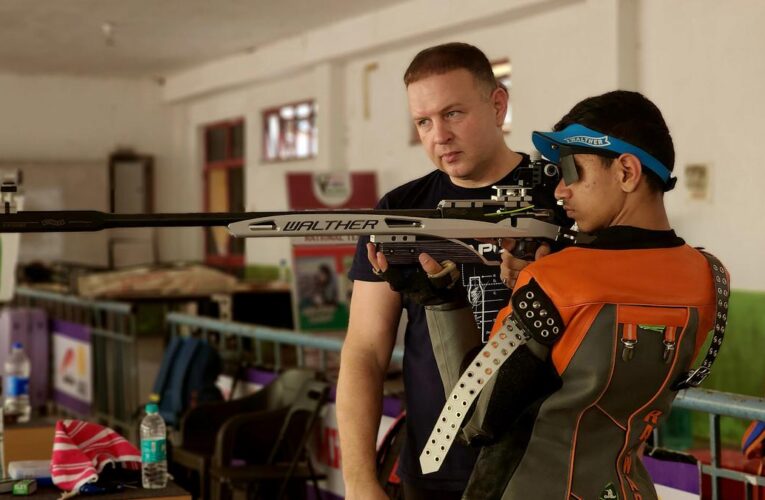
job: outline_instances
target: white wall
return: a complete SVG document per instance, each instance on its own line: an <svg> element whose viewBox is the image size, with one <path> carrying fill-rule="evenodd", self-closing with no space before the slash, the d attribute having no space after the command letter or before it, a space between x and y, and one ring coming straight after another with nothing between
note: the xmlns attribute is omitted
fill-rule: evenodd
<svg viewBox="0 0 765 500"><path fill-rule="evenodd" d="M765 290L765 271L759 262L764 235L756 230L764 201L753 192L765 181L763 169L755 168L758 130L765 106L759 90L765 77L765 60L761 55L765 40L760 26L765 18L765 5L747 0L733 0L725 3L706 0L552 0L451 2L415 0L275 43L248 55L234 56L170 77L163 96L176 110L176 150L183 165L199 165L197 129L204 122L244 115L248 121L247 162L247 209L270 210L286 208L283 173L289 170L327 169L374 170L379 173L382 192L430 170L430 164L419 146L409 146L409 123L401 75L412 56L423 47L450 40L463 40L478 45L492 58L510 57L513 67L513 131L507 139L513 149L529 150L531 130L549 127L579 99L615 88L641 89L663 109L676 141L679 188L667 196L668 208L680 234L693 244L704 245L720 255L733 271L735 288ZM260 109L312 95L320 102L321 157L314 161L275 165L260 165ZM711 202L689 202L683 186L683 166L699 162L709 163L714 171ZM287 243L248 242L247 261L277 263ZM363 117L363 81L365 68L372 63L378 67L369 73L371 116ZM188 180L193 204L179 197L176 203L201 206L198 170ZM191 247L177 242L178 249Z"/></svg>
<svg viewBox="0 0 765 500"><path fill-rule="evenodd" d="M287 195L285 173L324 170L342 167L342 129L337 122L342 120L344 103L338 101L337 92L342 90L342 82L338 77L338 68L331 64L321 64L290 76L256 85L251 85L173 105L178 134L174 139L174 149L181 159L174 177L184 178L184 196L171 197L173 202L167 204L166 210L195 211L203 208L203 158L201 144L203 126L207 124L233 118L245 118L245 210L250 211L266 211L287 210ZM262 158L262 111L273 106L312 98L316 99L321 110L340 110L335 113L322 113L319 119L320 139L318 158L280 163L263 163ZM290 253L290 242L286 238L248 240L246 246L247 262L277 263ZM168 255L180 252L196 252L197 258L203 257L202 231L194 229L175 229L173 237L164 239L162 243ZM179 192L173 185L167 188L168 192Z"/></svg>
<svg viewBox="0 0 765 500"><path fill-rule="evenodd" d="M382 192L429 171L431 167L419 145L409 146L410 127L401 75L412 56L421 48L449 40L464 40L480 46L491 59L509 57L513 65L513 130L507 139L512 148L528 151L530 130L548 127L580 98L618 87L640 89L661 106L676 140L678 188L667 196L668 210L679 232L691 243L714 250L732 269L735 288L765 290L765 268L760 263L765 237L758 219L765 206L757 192L765 182L765 169L760 168L759 130L765 106L760 90L765 79L765 36L760 28L765 18L765 4L749 0L714 1L710 0L476 0L472 3L414 0L268 45L252 54L231 57L169 77L164 88L151 81L63 76L0 74L0 160L33 162L104 160L119 145L156 155L157 207L159 211L196 211L202 209L201 126L214 121L243 116L247 122L246 202L248 210L277 210L286 208L284 172L341 169L378 171ZM261 165L261 109L311 96L320 103L320 156L314 160ZM160 230L160 255L164 260L203 258L202 230L193 228ZM683 167L691 163L708 163L712 173L712 198L707 202L691 202L683 185ZM247 261L277 263L288 247L286 240L249 240L247 247ZM363 117L363 74L370 63L378 67L369 73L371 116Z"/></svg>
<svg viewBox="0 0 765 500"><path fill-rule="evenodd" d="M45 209L108 209L108 155L120 146L155 156L155 173L162 180L171 164L170 138L172 131L169 108L161 99L161 87L153 81L132 79L93 78L55 75L32 75L0 74L0 162L7 166L22 166L30 171L29 182L41 189L44 184L49 192L58 196L56 200L42 200ZM71 235L22 236L22 248L25 240L59 241L61 248L73 247L76 252L62 250L58 258L101 265L107 264L104 234ZM55 183L67 169L72 170L70 182ZM40 194L29 192L29 202L38 199ZM85 165L94 175L82 175ZM49 169L47 183L45 177L45 169ZM160 190L158 199L167 194ZM44 209L41 205L29 209ZM157 202L162 207L162 198Z"/></svg>
<svg viewBox="0 0 765 500"><path fill-rule="evenodd" d="M549 128L573 102L583 96L598 93L615 87L619 77L616 52L620 37L615 28L616 4L610 1L557 3L553 9L538 9L531 15L525 15L499 23L488 23L484 27L451 32L445 36L408 44L403 48L378 52L351 60L346 73L348 150L348 164L351 169L372 169L386 173L379 179L382 192L433 169L420 145L409 145L411 124L402 77L410 61L419 50L430 45L458 40L473 44L481 48L490 60L510 58L513 70L511 100L513 111L512 133L507 136L508 145L519 151L529 151L531 131ZM371 118L366 120L362 115L362 81L364 69L370 63L377 63L379 68L371 73ZM561 45L555 33L566 33L566 43ZM588 57L596 53L600 57Z"/></svg>
<svg viewBox="0 0 765 500"><path fill-rule="evenodd" d="M255 55L239 56L191 70L168 79L165 96L181 116L182 138L177 148L184 164L197 165L193 178L198 179L201 171L200 126L219 120L244 116L246 121L246 209L265 211L287 209L284 172L341 169L378 171L381 193L429 171L432 167L420 147L409 145L410 127L402 75L412 56L424 46L461 39L479 46L493 59L511 57L514 71L513 85L514 129L508 140L512 147L528 151L531 130L550 126L563 108L580 96L614 88L621 79L617 53L623 42L618 25L618 4L610 0L520 1L501 3L484 1L469 13L454 3L447 4L446 11L459 11L467 21L462 26L442 9L423 21L423 30L435 35L423 40L423 34L399 24L392 27L384 21L394 16L419 19L436 5L430 0L419 0L356 19L358 31L351 29L353 22L332 26L306 36L318 45L303 44L303 52L294 48L301 43L286 41ZM261 109L309 97L316 98L319 105L320 154L316 160L271 164L261 164ZM247 242L247 262L277 264L289 249L289 241L254 239ZM377 69L369 73L370 117L363 117L363 84L366 65L377 64ZM201 208L201 184L197 181L191 195ZM284 77L273 68L304 68ZM567 33L564 47L555 41L554 33ZM265 58L275 62L270 67L256 64ZM201 248L201 243L193 242L184 248ZM310 63L309 53L321 59ZM377 27L371 34L368 26Z"/></svg>
<svg viewBox="0 0 765 500"><path fill-rule="evenodd" d="M0 108L2 112L0 123L0 154L4 160L65 160L104 159L105 164L109 153L119 146L129 146L143 152L157 155L158 163L167 159L167 145L170 131L166 107L161 100L161 87L150 81L124 79L84 78L50 75L26 75L0 74Z"/></svg>
<svg viewBox="0 0 765 500"><path fill-rule="evenodd" d="M765 34L762 28L765 17L765 3L745 0L718 2L711 0L687 0L668 2L661 0L643 0L640 15L641 62L640 71L641 88L663 111L673 135L677 156L675 168L679 178L678 188L667 196L668 211L679 233L691 244L705 247L717 255L730 269L733 288L765 291L765 267L762 262L765 251L765 225L762 220L765 209L765 199L761 193L765 184L763 161L762 133L765 102L763 95L765 76ZM705 163L711 166L711 202L690 201L683 183L683 167L695 163Z"/></svg>

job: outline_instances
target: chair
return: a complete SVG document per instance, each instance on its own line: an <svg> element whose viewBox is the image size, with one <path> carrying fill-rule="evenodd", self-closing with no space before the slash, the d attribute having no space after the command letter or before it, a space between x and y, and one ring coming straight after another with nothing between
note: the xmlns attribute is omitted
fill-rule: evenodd
<svg viewBox="0 0 765 500"><path fill-rule="evenodd" d="M286 412L252 413L238 416L228 420L221 429L210 469L212 481L212 499L221 500L231 491L233 500L256 498L300 498L305 492L305 481L311 480L317 498L321 498L317 480L326 476L316 473L307 451L307 445L320 419L321 412L329 397L330 386L326 381L310 380L305 382L296 399ZM231 465L243 459L247 465Z"/></svg>
<svg viewBox="0 0 765 500"><path fill-rule="evenodd" d="M377 448L376 457L376 465L377 479L390 500L397 500L402 497L401 481L397 473L399 462L399 456L406 440L406 411L402 411L397 417L384 436Z"/></svg>
<svg viewBox="0 0 765 500"><path fill-rule="evenodd" d="M209 498L208 491L210 462L215 451L219 431L229 419L245 414L262 413L262 419L271 414L274 418L285 417L290 406L294 402L305 382L317 378L314 370L293 368L285 371L270 383L254 394L239 399L223 402L202 404L187 411L181 419L180 430L180 445L172 448L171 459L174 466L179 466L198 474L198 498Z"/></svg>

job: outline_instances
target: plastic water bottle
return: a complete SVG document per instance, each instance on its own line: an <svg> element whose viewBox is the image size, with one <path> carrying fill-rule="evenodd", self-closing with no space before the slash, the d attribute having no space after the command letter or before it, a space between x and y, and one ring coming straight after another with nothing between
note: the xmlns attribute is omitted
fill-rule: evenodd
<svg viewBox="0 0 765 500"><path fill-rule="evenodd" d="M11 415L16 415L19 422L26 422L30 420L31 409L29 397L29 378L31 369L29 359L24 351L21 343L17 342L12 345L12 349L5 363L5 379L4 390L5 394L4 413Z"/></svg>
<svg viewBox="0 0 765 500"><path fill-rule="evenodd" d="M140 426L140 433L142 464L142 482L143 488L153 489L164 488L167 484L166 436L166 426L164 420L158 412L158 406L154 403L150 403L146 405L146 415L143 419Z"/></svg>
<svg viewBox="0 0 765 500"><path fill-rule="evenodd" d="M286 284L289 280L287 260L285 259L280 259L279 264L278 280Z"/></svg>

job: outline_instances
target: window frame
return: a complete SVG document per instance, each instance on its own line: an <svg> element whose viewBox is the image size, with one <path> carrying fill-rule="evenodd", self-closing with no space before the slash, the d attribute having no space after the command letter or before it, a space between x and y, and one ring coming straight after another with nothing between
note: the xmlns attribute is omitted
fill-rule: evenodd
<svg viewBox="0 0 765 500"><path fill-rule="evenodd" d="M211 189L210 178L213 171L224 171L226 175L226 183L225 181L227 211L232 211L231 202L231 195L229 191L230 183L230 171L239 169L244 180L244 169L246 150L245 146L246 128L246 123L243 117L218 121L203 125L202 129L203 139L203 181L204 186L203 207L205 212L210 212L210 201ZM233 237L229 236L227 241L225 254L214 254L209 252L208 241L212 228L204 228L203 248L206 264L211 266L232 269L243 269L245 261L245 250L240 254L231 253L231 244ZM225 129L224 158L219 160L210 160L211 141L209 141L209 133L216 129ZM233 149L234 137L234 128L242 125L242 149L241 156L235 158Z"/></svg>
<svg viewBox="0 0 765 500"><path fill-rule="evenodd" d="M263 109L261 113L262 131L261 143L262 147L261 162L268 164L288 163L289 162L310 160L318 157L318 129L317 125L318 115L318 105L315 98L307 98L305 99L289 102ZM281 117L281 111L285 108L289 107L296 108L307 103L311 108L311 112L308 117L310 121L310 133L309 142L317 141L316 147L309 146L309 155L302 157L295 156L286 158L279 157L277 152L277 156L273 158L268 158L268 135L269 129L268 125L269 117L276 114L280 121L279 144L277 149L281 150L284 140L284 123L292 122L296 123L300 120L296 118L289 121Z"/></svg>
<svg viewBox="0 0 765 500"><path fill-rule="evenodd" d="M490 61L494 75L498 83L504 87L508 94L508 101L507 108L509 115L509 122L506 114L505 122L503 122L502 129L504 134L509 134L512 130L512 121L513 117L512 114L511 93L510 93L512 82L512 64L508 56L506 57ZM508 71L506 75L498 76L497 73L497 68L502 65L508 65ZM501 79L505 79L511 84L507 86Z"/></svg>

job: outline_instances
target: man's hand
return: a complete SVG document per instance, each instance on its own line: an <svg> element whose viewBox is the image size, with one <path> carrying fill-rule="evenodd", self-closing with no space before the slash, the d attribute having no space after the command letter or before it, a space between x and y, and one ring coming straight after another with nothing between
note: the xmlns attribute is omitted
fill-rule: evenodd
<svg viewBox="0 0 765 500"><path fill-rule="evenodd" d="M514 287L521 270L530 264L530 262L516 257L511 253L516 244L516 240L512 239L502 239L500 243L502 248L501 253L501 269L500 276L503 284L512 289ZM535 253L535 261L551 253L551 249L548 243L542 243L537 249Z"/></svg>
<svg viewBox="0 0 765 500"><path fill-rule="evenodd" d="M433 259L429 254L425 253L421 253L418 258L423 270L430 275L435 275L439 273L444 269L443 266Z"/></svg>
<svg viewBox="0 0 765 500"><path fill-rule="evenodd" d="M411 302L425 306L430 306L450 303L462 298L465 293L459 282L460 273L454 262L446 260L440 264L424 252L419 255L420 269L403 266L389 266L386 258L381 252L377 252L374 245L370 243L367 247L368 259L374 270L375 274L388 283L391 289L404 295Z"/></svg>
<svg viewBox="0 0 765 500"><path fill-rule="evenodd" d="M387 260L382 252L377 252L374 243L367 243L367 249L368 259L373 268L377 272L385 272L388 268ZM430 256L426 253L421 253L419 256L419 261L423 269L427 274L432 275L437 274L443 270L442 266Z"/></svg>
<svg viewBox="0 0 765 500"><path fill-rule="evenodd" d="M384 272L387 270L388 266L387 260L382 252L376 251L376 246L372 243L367 243L366 247L368 259L372 267L376 273Z"/></svg>

